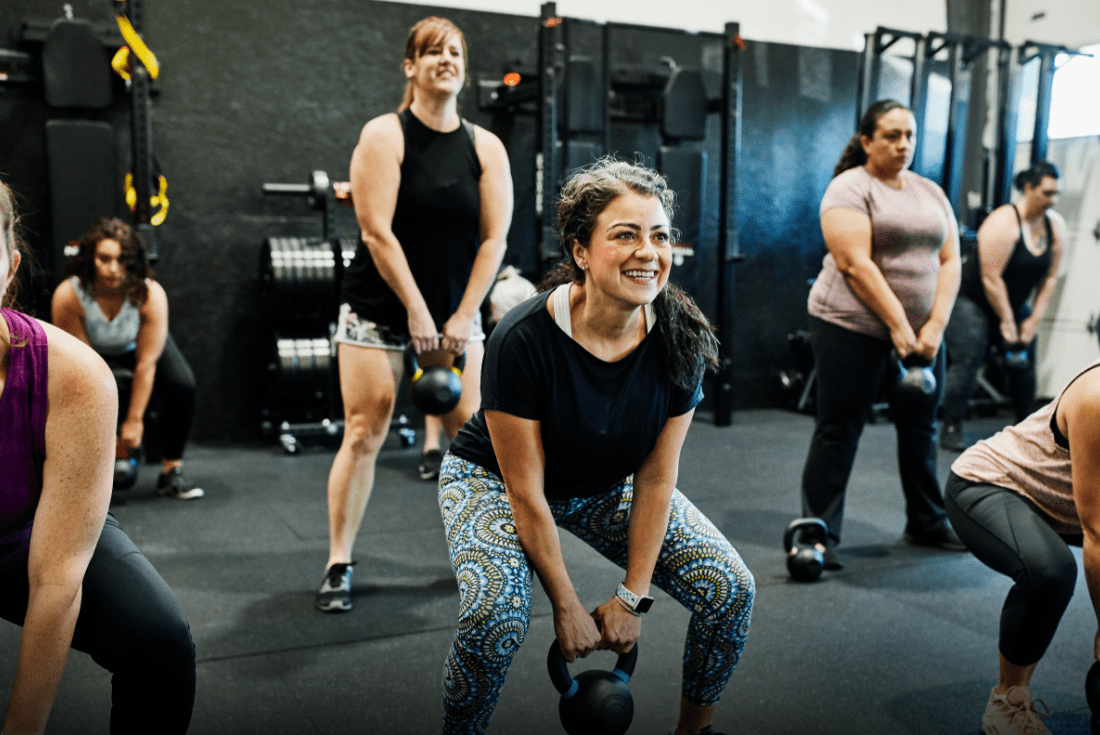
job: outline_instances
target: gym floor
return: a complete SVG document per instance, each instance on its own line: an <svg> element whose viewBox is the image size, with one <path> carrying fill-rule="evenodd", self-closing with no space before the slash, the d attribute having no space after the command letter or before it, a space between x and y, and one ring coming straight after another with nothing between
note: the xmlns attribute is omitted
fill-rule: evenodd
<svg viewBox="0 0 1100 735"><path fill-rule="evenodd" d="M173 501L154 495L156 468L143 464L138 484L111 507L118 520L175 591L191 626L199 660L197 700L190 732L199 735L438 733L441 669L453 632L458 600L436 503L435 484L417 479L418 449L403 449L392 435L379 460L376 486L358 542L352 613L323 615L311 607L327 555L326 480L334 449L318 445L288 456L278 446L189 448L188 472L207 492L198 502ZM726 533L756 576L757 594L749 642L715 718L716 731L765 735L971 735L979 732L980 717L996 677L998 614L1010 583L967 554L912 548L900 540L904 519L891 424L867 425L848 492L843 557L847 567L810 584L789 581L780 547L783 528L798 514L800 472L813 424L811 416L781 411L738 412L731 427L714 427L707 416L696 416L681 459L680 488ZM1090 731L1083 686L1097 626L1081 574L1076 594L1031 684L1053 713L1045 722L1055 735L1084 735ZM657 590L653 610L644 620L637 668L631 682L636 708L631 734L664 735L675 723L686 612ZM515 660L490 732L534 735L559 733L557 699L544 670L553 630L549 605L539 589L527 640ZM47 733L107 733L111 677L85 655L73 652L54 707ZM592 607L604 601L622 574L579 541L563 533L566 562L583 601ZM9 690L14 673L19 627L1 624L0 692ZM1008 419L983 417L966 426L970 440L991 434ZM570 669L612 668L613 656L600 651ZM940 474L945 477L954 455L941 451Z"/></svg>

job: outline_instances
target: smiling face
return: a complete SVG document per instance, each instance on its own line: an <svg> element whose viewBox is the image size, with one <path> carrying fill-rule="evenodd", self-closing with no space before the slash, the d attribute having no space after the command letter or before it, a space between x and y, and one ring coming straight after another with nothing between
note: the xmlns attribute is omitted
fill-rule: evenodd
<svg viewBox="0 0 1100 735"><path fill-rule="evenodd" d="M407 58L404 63L406 76L416 93L442 94L456 97L461 90L465 79L465 56L463 39L456 33L451 33L439 41L428 44L413 61Z"/></svg>
<svg viewBox="0 0 1100 735"><path fill-rule="evenodd" d="M598 216L588 244L583 245L574 239L573 258L585 273L585 286L587 298L604 299L632 308L651 303L667 283L672 260L672 237L668 216L658 197L628 191L614 198Z"/></svg>
<svg viewBox="0 0 1100 735"><path fill-rule="evenodd" d="M97 242L94 262L96 273L96 286L106 290L114 290L122 287L125 277L125 267L121 259L122 251L120 243L114 239L106 238Z"/></svg>
<svg viewBox="0 0 1100 735"><path fill-rule="evenodd" d="M868 158L866 166L876 175L895 176L911 164L914 152L916 125L914 116L908 109L898 107L890 110L879 117L876 126L873 137L861 136L861 143Z"/></svg>

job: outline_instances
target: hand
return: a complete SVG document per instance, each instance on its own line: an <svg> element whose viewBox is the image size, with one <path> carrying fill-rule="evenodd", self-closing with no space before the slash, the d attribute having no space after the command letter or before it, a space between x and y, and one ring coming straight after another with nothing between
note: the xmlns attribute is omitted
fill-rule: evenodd
<svg viewBox="0 0 1100 735"><path fill-rule="evenodd" d="M1018 330L1018 343L1025 345L1029 345L1035 338L1038 326L1038 321L1032 316L1030 316L1020 323Z"/></svg>
<svg viewBox="0 0 1100 735"><path fill-rule="evenodd" d="M1020 337L1015 323L1011 320L1001 321L1000 328L1003 340L1007 344L1014 344L1020 342Z"/></svg>
<svg viewBox="0 0 1100 735"><path fill-rule="evenodd" d="M120 443L128 449L137 449L141 444L143 436L143 423L141 420L127 419L122 425L120 429Z"/></svg>
<svg viewBox="0 0 1100 735"><path fill-rule="evenodd" d="M456 313L450 317L444 326L441 346L443 350L453 353L456 357L464 352L473 330L473 319L464 317Z"/></svg>
<svg viewBox="0 0 1100 735"><path fill-rule="evenodd" d="M1094 639L1094 657L1096 661L1100 662L1100 631L1098 631Z"/></svg>
<svg viewBox="0 0 1100 735"><path fill-rule="evenodd" d="M891 340L898 355L899 359L904 359L917 349L917 338L910 325L906 321L900 329L891 329L890 334Z"/></svg>
<svg viewBox="0 0 1100 735"><path fill-rule="evenodd" d="M943 327L939 324L928 321L921 329L916 339L916 345L913 351L926 360L930 362L934 359L942 343L943 335Z"/></svg>
<svg viewBox="0 0 1100 735"><path fill-rule="evenodd" d="M433 319L425 306L423 310L414 312L410 311L408 317L408 328L411 342L417 354L428 352L438 349L440 345L438 333Z"/></svg>
<svg viewBox="0 0 1100 735"><path fill-rule="evenodd" d="M597 648L604 650L611 650L618 654L628 653L640 635L641 617L632 614L623 607L616 597L612 597L596 609L591 615L601 630L601 640Z"/></svg>
<svg viewBox="0 0 1100 735"><path fill-rule="evenodd" d="M566 662L573 662L579 657L583 658L596 649L601 640L600 632L592 615L577 602L571 608L554 611L554 626L560 649Z"/></svg>

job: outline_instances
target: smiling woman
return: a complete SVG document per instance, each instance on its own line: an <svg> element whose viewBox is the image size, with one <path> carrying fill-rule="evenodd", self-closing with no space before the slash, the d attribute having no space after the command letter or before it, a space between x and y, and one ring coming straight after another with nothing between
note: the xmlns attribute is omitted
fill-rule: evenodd
<svg viewBox="0 0 1100 735"><path fill-rule="evenodd" d="M753 577L727 539L676 488L680 452L696 405L701 401L704 368L717 363L717 343L705 318L686 295L670 284L672 193L656 171L607 158L573 175L563 188L557 217L564 262L541 284L542 293L512 309L495 328L486 350L482 408L457 434L441 468L439 501L461 596L458 628L444 671L444 733L484 732L495 709L509 664L527 632L534 571L553 603L557 644L568 662L600 648L627 653L641 634L641 615L649 609L651 584L663 589L692 612L687 638L677 733L709 732L714 709L743 651L754 594ZM594 612L579 599L566 570L555 526L566 528L624 569L624 581Z"/></svg>

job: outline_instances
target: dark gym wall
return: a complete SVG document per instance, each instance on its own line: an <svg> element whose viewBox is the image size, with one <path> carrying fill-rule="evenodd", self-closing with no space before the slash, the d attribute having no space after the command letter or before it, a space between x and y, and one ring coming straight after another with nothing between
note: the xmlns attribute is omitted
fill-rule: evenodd
<svg viewBox="0 0 1100 735"><path fill-rule="evenodd" d="M735 268L736 340L732 352L734 359L735 406L741 408L782 405L777 372L789 356L787 333L806 328L809 281L818 274L825 251L818 215L820 201L832 177L833 168L856 125L855 112L858 58L855 52L748 41L743 58L743 133L737 177L737 215L740 232L740 249L746 259Z"/></svg>
<svg viewBox="0 0 1100 735"><path fill-rule="evenodd" d="M524 58L534 65L536 19L385 2L332 3L270 0L260 3L226 3L215 0L145 1L145 38L162 66L153 113L153 150L168 181L170 208L165 224L157 228L161 257L156 273L169 295L172 333L194 370L199 386L194 439L212 441L243 440L258 437L262 366L269 347L269 329L262 311L259 284L259 251L265 237L321 235L321 217L302 200L264 198L260 184L273 181L305 183L313 169L325 169L333 180L346 180L350 155L365 121L397 107L405 80L400 68L407 29L420 18L434 13L451 18L466 34L470 48L470 73L499 72L507 58ZM41 87L0 85L0 174L20 195L31 250L46 253L50 239L44 134L46 111ZM24 17L48 19L61 15L61 5L34 0L5 0L0 6L0 48L38 52L15 40ZM533 202L533 156L512 155L518 202ZM113 23L114 4L106 0L71 0L75 17ZM471 88L461 97L462 114L489 128L492 119L477 112ZM520 243L535 242L521 227L511 232L508 262L522 256ZM533 137L520 122L504 141L532 151ZM123 101L119 126L121 168L129 162L126 108ZM39 316L48 316L48 293L55 284L51 278L34 291ZM351 210L342 210L337 235L356 236L357 230Z"/></svg>

